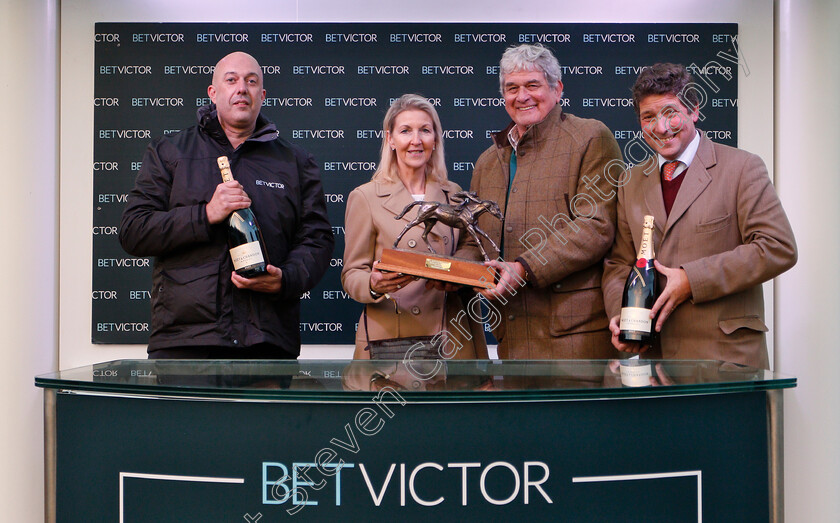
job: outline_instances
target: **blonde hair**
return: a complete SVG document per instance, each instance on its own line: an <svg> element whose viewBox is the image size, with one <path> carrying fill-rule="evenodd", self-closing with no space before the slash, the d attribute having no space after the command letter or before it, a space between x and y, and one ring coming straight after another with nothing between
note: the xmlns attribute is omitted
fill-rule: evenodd
<svg viewBox="0 0 840 523"><path fill-rule="evenodd" d="M433 105L425 98L416 94L404 94L392 103L383 120L383 134L380 160L377 168L371 179L394 182L399 180L398 169L396 158L396 151L392 150L388 142L388 134L393 132L396 117L403 112L409 110L421 110L428 114L433 122L435 138L435 147L426 166L426 178L431 178L441 183L447 181L447 172L445 161L441 123L438 115Z"/></svg>

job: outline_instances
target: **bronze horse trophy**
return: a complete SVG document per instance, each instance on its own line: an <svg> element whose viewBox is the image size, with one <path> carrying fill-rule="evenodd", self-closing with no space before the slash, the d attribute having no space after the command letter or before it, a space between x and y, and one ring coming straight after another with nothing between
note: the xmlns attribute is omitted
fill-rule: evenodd
<svg viewBox="0 0 840 523"><path fill-rule="evenodd" d="M395 219L402 219L409 210L415 206L420 205L417 216L409 222L395 240L393 247L397 248L398 243L408 230L422 223L425 227L422 237L430 252L435 253L428 240L427 236L437 222L462 230L470 234L475 240L485 260L489 262L489 258L479 238L479 234L488 240L498 253L500 249L491 238L476 225L479 216L487 212L501 221L503 217L497 202L489 200L480 200L474 192L460 191L452 194L452 200L459 202L455 205L437 202L415 201L406 206L403 210Z"/></svg>

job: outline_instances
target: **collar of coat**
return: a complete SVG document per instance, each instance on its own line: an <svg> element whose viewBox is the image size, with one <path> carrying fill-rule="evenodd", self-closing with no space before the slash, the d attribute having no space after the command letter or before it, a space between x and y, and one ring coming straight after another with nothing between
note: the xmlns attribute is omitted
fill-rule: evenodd
<svg viewBox="0 0 840 523"><path fill-rule="evenodd" d="M377 180L375 183L377 197L384 198L383 205L384 208L395 215L399 215L405 207L414 201L412 196L404 185L400 180L394 181ZM451 186L449 180L442 184L435 180L427 177L426 184L425 194L434 201L438 197L441 203L446 203L447 197L451 191ZM410 221L416 213L409 212L408 215L403 217L403 221Z"/></svg>
<svg viewBox="0 0 840 523"><path fill-rule="evenodd" d="M526 143L531 140L536 141L540 134L549 132L555 126L566 120L567 115L563 112L559 102L550 112L545 119L529 127L519 139L519 145ZM515 124L512 120L505 129L491 134L493 140L497 148L502 148L511 146L508 140L508 134Z"/></svg>
<svg viewBox="0 0 840 523"><path fill-rule="evenodd" d="M691 162L689 170L699 161L698 167L702 166L704 170L716 165L716 157L714 149L714 142L711 141L702 130L698 129L700 136L700 142L694 158ZM659 174L657 154L652 154L646 160L642 162L643 168L643 172L647 177L652 173Z"/></svg>
<svg viewBox="0 0 840 523"><path fill-rule="evenodd" d="M211 103L200 107L197 110L198 127L216 141L223 145L231 145L219 121L215 103ZM258 114L254 133L245 140L250 141L267 142L275 139L280 135L274 123L267 119L262 114Z"/></svg>
<svg viewBox="0 0 840 523"><path fill-rule="evenodd" d="M661 242L665 239L669 232L712 181L714 176L724 174L713 168L717 163L714 143L706 137L704 132L700 131L701 140L697 152L689 167L681 176L685 177L669 214L665 213L657 158L654 154L633 168L633 175L637 176L640 169L645 178L640 178L640 192L644 195L645 205L653 215L655 227Z"/></svg>

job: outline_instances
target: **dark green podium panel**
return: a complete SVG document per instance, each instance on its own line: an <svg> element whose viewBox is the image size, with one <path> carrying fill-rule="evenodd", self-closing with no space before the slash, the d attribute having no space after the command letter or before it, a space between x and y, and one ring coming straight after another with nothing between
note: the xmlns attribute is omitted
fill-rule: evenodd
<svg viewBox="0 0 840 523"><path fill-rule="evenodd" d="M36 383L55 395L56 521L263 521L453 521L671 521L769 521L773 510L768 392L794 386L796 381L759 370L715 362L668 362L659 367L663 387L621 388L607 361L497 362L448 362L420 379L393 362L167 362L142 360L112 362L36 378Z"/></svg>

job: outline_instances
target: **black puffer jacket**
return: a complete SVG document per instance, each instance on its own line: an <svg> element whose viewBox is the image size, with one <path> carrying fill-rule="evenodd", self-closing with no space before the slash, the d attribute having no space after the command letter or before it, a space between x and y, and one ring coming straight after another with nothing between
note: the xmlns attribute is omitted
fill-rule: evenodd
<svg viewBox="0 0 840 523"><path fill-rule="evenodd" d="M134 189L130 193L120 226L119 239L124 249L134 256L154 256L151 329L149 351L166 347L208 345L234 347L246 347L261 343L274 344L295 355L300 353L299 315L301 294L314 287L328 267L334 243L318 169L311 154L279 137L275 125L260 115L253 136L234 150L220 126L214 105L198 109L199 125L155 140L148 146ZM263 234L270 263L283 271L283 288L277 295L239 290L231 283L232 264L228 253L226 223L210 225L204 209L221 180L216 158L223 154L229 157L233 174L249 196Z"/></svg>

